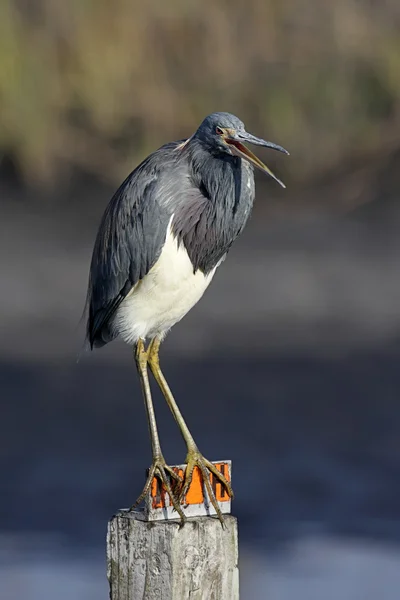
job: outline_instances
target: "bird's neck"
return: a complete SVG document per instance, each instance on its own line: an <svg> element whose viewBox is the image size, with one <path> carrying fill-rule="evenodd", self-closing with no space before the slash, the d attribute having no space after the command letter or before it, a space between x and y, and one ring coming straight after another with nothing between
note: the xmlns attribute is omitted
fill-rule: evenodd
<svg viewBox="0 0 400 600"><path fill-rule="evenodd" d="M179 234L180 240L184 244L196 271L198 268L205 273L210 272L223 258L228 251L233 242L241 232L250 214L254 198L254 179L253 170L249 164L238 157L231 156L227 154L213 154L198 143L193 143L188 149L188 156L192 181L197 192L193 200L186 201L184 210L191 214L190 225L183 227Z"/></svg>
<svg viewBox="0 0 400 600"><path fill-rule="evenodd" d="M241 209L247 208L250 198L252 203L254 194L249 194L250 189L254 189L254 178L253 169L249 163L236 156L231 155L224 152L213 152L203 147L202 143L196 143L191 149L190 164L193 181L205 197L212 201L208 209L213 208L217 212L222 210L226 218L240 218Z"/></svg>

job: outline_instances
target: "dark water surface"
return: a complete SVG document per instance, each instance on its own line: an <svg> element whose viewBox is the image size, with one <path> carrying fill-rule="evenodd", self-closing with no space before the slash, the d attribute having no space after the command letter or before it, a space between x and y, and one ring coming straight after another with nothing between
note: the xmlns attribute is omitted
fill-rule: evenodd
<svg viewBox="0 0 400 600"><path fill-rule="evenodd" d="M236 245L200 304L172 332L163 346L164 369L199 446L210 459L232 458L236 498L232 511L239 516L244 600L334 599L397 598L400 581L400 276L400 220L394 213L379 221L364 218L305 215L267 219L262 207L257 207L249 227ZM76 328L82 309L94 229L105 201L103 197L98 206L91 204L87 211L76 200L63 210L6 203L0 225L0 263L2 275L0 357L1 405L0 600L101 599L107 597L104 557L106 520L120 507L129 505L138 496L150 455L144 410L129 348L117 342L75 363L83 333ZM164 452L170 463L182 462L185 448L160 395L154 394Z"/></svg>

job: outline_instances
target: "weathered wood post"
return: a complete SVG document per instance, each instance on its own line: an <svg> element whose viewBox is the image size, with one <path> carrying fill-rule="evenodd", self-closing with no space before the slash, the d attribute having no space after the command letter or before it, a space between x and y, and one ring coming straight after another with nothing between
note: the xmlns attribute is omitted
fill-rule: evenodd
<svg viewBox="0 0 400 600"><path fill-rule="evenodd" d="M196 471L183 508L184 514L189 518L183 527L169 503L168 498L155 480L146 500L144 510L131 511L121 510L109 522L107 540L107 572L110 588L110 600L239 600L238 541L236 518L230 515L230 499L212 475L210 479L220 507L224 515L224 528L220 523L203 487L198 471ZM213 463L230 479L231 461Z"/></svg>

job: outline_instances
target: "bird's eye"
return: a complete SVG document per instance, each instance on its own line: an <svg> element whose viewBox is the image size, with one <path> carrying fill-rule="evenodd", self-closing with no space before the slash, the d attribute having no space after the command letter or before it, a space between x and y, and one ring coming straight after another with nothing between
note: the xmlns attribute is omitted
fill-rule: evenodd
<svg viewBox="0 0 400 600"><path fill-rule="evenodd" d="M219 127L217 125L216 129L216 133L219 135L223 135L223 130Z"/></svg>

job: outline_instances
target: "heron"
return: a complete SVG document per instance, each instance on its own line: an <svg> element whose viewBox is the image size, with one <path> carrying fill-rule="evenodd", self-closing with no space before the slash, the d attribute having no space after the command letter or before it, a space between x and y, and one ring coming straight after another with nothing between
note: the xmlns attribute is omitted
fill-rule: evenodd
<svg viewBox="0 0 400 600"><path fill-rule="evenodd" d="M210 501L222 523L222 515L210 482L211 473L232 498L232 485L200 451L175 400L160 366L159 353L160 345L170 328L181 320L200 299L250 216L255 196L254 168L259 169L286 187L273 173L245 144L261 146L289 154L283 147L250 134L238 117L226 112L216 112L206 117L192 136L187 139L167 143L144 159L128 176L113 196L103 215L95 241L90 268L87 301L88 312L86 338L91 349L103 346L120 336L132 348L146 408L152 451L152 461L143 490L132 509L143 501L155 476L163 484L182 523L185 519L182 506L193 476L194 468L198 468ZM149 370L154 377L174 417L187 448L186 467L182 478L168 465L162 452L149 381Z"/></svg>

